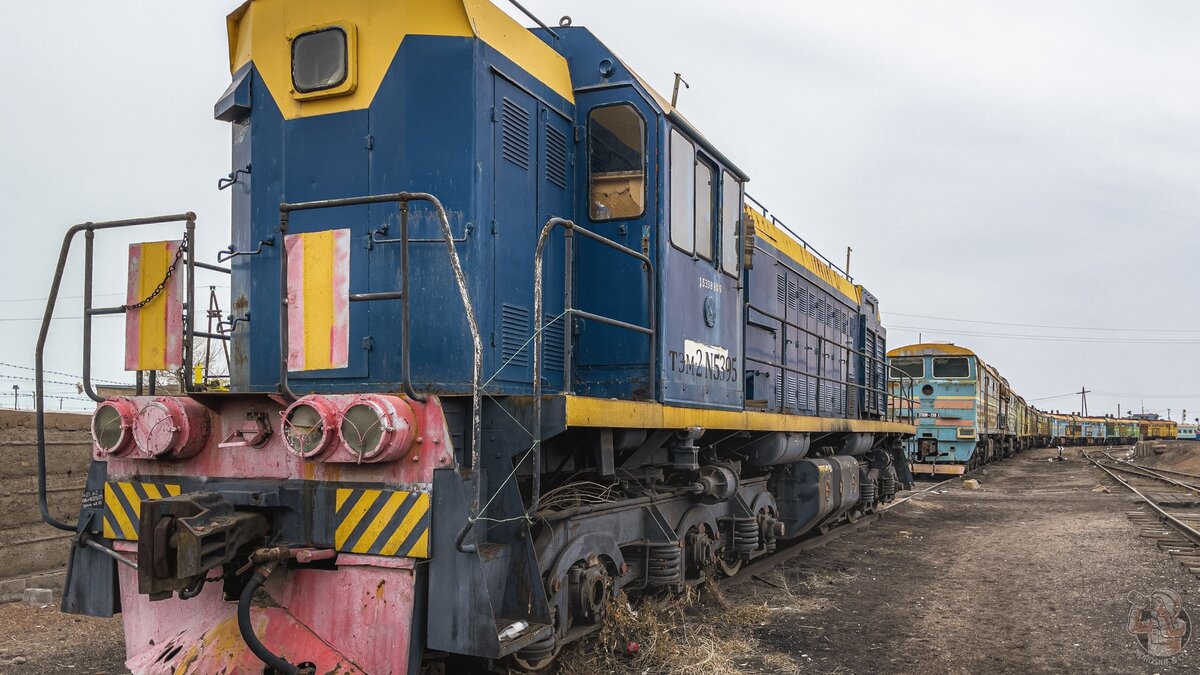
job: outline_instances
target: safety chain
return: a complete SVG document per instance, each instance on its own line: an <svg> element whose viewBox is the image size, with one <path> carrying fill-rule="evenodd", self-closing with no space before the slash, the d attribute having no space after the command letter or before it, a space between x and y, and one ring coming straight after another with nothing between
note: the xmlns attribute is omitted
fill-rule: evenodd
<svg viewBox="0 0 1200 675"><path fill-rule="evenodd" d="M165 290L167 284L172 277L180 261L185 248L182 242L177 249L173 261L167 270L164 278L148 296L139 302L122 306L127 311L137 310L145 306L153 300Z"/></svg>

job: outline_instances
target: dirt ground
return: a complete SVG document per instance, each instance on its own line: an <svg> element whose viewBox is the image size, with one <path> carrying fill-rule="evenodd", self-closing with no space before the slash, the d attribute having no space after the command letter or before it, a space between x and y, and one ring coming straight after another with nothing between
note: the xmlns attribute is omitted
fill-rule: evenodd
<svg viewBox="0 0 1200 675"><path fill-rule="evenodd" d="M767 603L769 620L753 632L763 645L788 656L806 672L839 673L913 672L962 673L1180 673L1200 670L1200 641L1195 641L1172 663L1144 655L1129 628L1130 597L1166 588L1179 592L1200 628L1200 582L1143 537L1124 515L1135 503L1114 487L1109 494L1094 489L1109 482L1077 456L1062 463L1046 461L1054 451L1031 451L977 473L983 488L966 491L957 482L891 510L881 519L843 537L752 584L737 587L732 602Z"/></svg>
<svg viewBox="0 0 1200 675"><path fill-rule="evenodd" d="M124 666L124 643L120 618L104 619L60 614L55 606L39 607L17 602L0 605L0 673L109 674L128 673Z"/></svg>
<svg viewBox="0 0 1200 675"><path fill-rule="evenodd" d="M658 672L699 673L1179 673L1200 671L1200 638L1194 638L1174 660L1155 659L1142 653L1135 637L1128 632L1130 599L1162 588L1177 591L1192 614L1193 628L1200 628L1200 582L1139 533L1125 515L1134 502L1119 490L1095 491L1108 480L1075 455L1062 463L1047 461L1054 451L1031 451L976 473L983 487L967 491L956 481L887 512L884 516L774 570L724 592L723 602L710 595L687 606L654 611L644 607L620 629L609 631L609 643L639 642L642 652L636 659L616 655L597 641L569 650L567 672L653 673ZM120 622L64 616L18 603L0 606L0 673L123 673ZM669 668L647 654L655 650L671 658ZM652 627L658 635L637 634L638 627ZM577 658L588 651L604 658Z"/></svg>
<svg viewBox="0 0 1200 675"><path fill-rule="evenodd" d="M1177 441L1144 441L1139 448L1139 457L1136 461L1152 466L1173 469L1179 471L1191 473L1200 473L1200 441L1187 440Z"/></svg>

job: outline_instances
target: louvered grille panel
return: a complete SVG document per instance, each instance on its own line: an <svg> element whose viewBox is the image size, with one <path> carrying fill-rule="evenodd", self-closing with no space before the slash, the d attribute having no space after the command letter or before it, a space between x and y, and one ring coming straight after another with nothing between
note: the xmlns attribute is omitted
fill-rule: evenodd
<svg viewBox="0 0 1200 675"><path fill-rule="evenodd" d="M523 307L503 303L502 308L501 330L502 344L502 360L512 366L519 367L528 366L530 359L530 349L523 348L530 335L530 311Z"/></svg>
<svg viewBox="0 0 1200 675"><path fill-rule="evenodd" d="M567 318L563 317L552 323L555 317L547 314L543 320L543 363L545 369L562 371L564 364L564 329Z"/></svg>
<svg viewBox="0 0 1200 675"><path fill-rule="evenodd" d="M567 189L568 165L568 148L566 136L553 126L547 125L546 130L546 147L545 176L547 181L564 189Z"/></svg>
<svg viewBox="0 0 1200 675"><path fill-rule="evenodd" d="M530 113L519 105L506 98L502 102L501 120L502 130L502 153L505 158L514 164L528 171L530 164Z"/></svg>

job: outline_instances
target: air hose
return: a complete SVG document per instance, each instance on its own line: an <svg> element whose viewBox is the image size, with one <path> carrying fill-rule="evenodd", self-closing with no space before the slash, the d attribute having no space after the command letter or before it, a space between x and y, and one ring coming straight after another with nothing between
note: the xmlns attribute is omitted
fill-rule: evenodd
<svg viewBox="0 0 1200 675"><path fill-rule="evenodd" d="M240 596L237 611L237 622L241 637L256 657L262 661L274 672L286 675L300 675L300 670L272 652L261 642L255 633L250 614L250 606L254 595L274 570L277 562L269 562L257 567Z"/></svg>

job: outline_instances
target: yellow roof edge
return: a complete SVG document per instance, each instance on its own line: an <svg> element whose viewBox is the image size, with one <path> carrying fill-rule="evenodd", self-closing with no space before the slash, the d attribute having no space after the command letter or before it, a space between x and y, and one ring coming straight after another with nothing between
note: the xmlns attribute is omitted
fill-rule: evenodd
<svg viewBox="0 0 1200 675"><path fill-rule="evenodd" d="M842 274L819 258L812 250L807 248L788 233L778 227L764 215L747 204L744 208L745 214L752 220L756 236L766 239L786 257L814 274L859 307L862 302L862 285L856 285Z"/></svg>
<svg viewBox="0 0 1200 675"><path fill-rule="evenodd" d="M931 350L945 354L954 355L977 356L972 350L950 343L919 343L915 344L903 346L894 348L888 351L887 357L900 356L922 356L924 351Z"/></svg>

